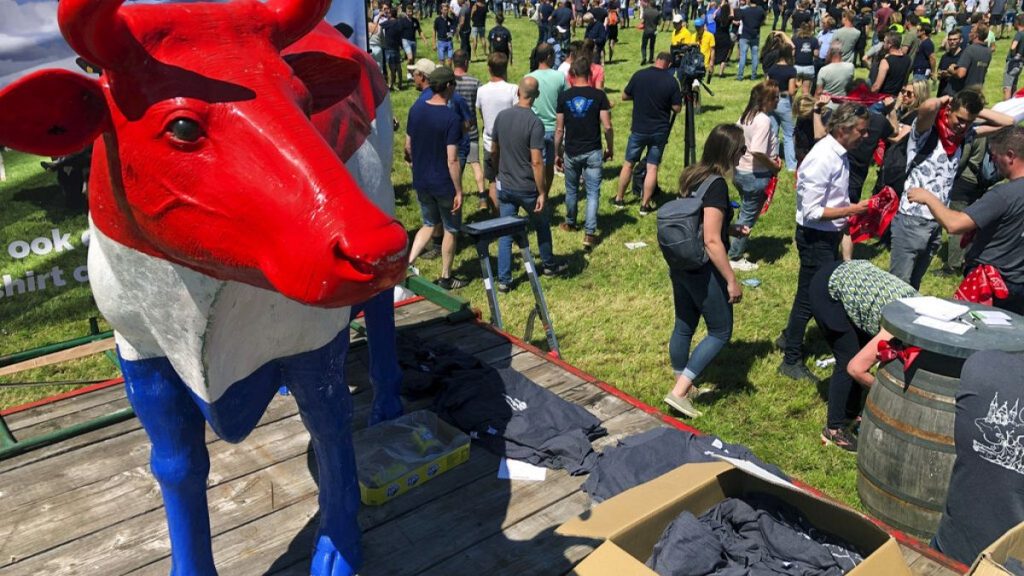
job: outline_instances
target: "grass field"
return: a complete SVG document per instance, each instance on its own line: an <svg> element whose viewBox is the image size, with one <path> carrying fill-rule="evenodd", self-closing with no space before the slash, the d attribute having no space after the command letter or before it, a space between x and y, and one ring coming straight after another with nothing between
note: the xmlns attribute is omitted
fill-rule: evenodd
<svg viewBox="0 0 1024 576"><path fill-rule="evenodd" d="M613 103L616 158L605 166L599 222L601 244L589 255L582 250L582 234L553 230L556 255L571 263L568 277L543 281L564 359L657 407L673 381L667 345L674 318L667 270L656 245L654 216L640 217L636 201L617 213L610 204L629 129L631 104L620 102L621 89L639 66L639 32L623 29L614 62L606 67L606 89ZM775 374L782 355L771 344L786 323L796 284L798 261L792 241L794 202L792 177L783 174L773 208L755 227L748 250L761 269L739 277L760 279L761 287L747 290L737 310L733 340L702 378L701 386L711 390L694 402L705 414L692 424L733 442L745 443L767 461L856 507L856 458L838 449L824 449L817 438L825 417L824 396L829 369L814 369L812 360L829 356L812 323L806 342L810 366L823 381L817 386L794 383ZM0 326L3 330L2 354L85 334L88 317L96 314L85 286L0 299ZM65 212L49 175L42 174L34 157L7 152L8 182L0 184L4 212L0 221L0 240L5 248L12 240L29 237L54 227L82 232L86 217ZM737 120L753 83L735 81L733 64L724 79L713 79L714 97L703 94L704 112L696 118L698 148L713 125ZM399 156L405 132L396 133L394 180L399 203L398 216L412 232L421 223L408 168ZM18 375L17 380L98 379L115 373L113 366L99 356L57 368ZM533 301L520 270L515 291L500 298L508 332L522 336ZM456 259L456 273L475 279L458 293L486 311L483 285L474 249L464 242ZM80 241L73 252L13 260L3 252L3 275L84 261ZM505 23L513 32L516 57L509 79L514 82L527 72L527 57L537 30L529 20L511 18ZM683 130L680 122L673 131L660 174L660 187L671 191L683 165ZM1009 41L1003 40L993 58L985 92L991 103L999 99L1004 57ZM0 408L54 392L53 388L0 388ZM956 281L928 275L921 290L927 294L950 296ZM564 182L557 176L552 188L553 224L564 218ZM858 246L856 255L887 269L889 255L871 245ZM395 111L404 127L406 112L417 94L408 89L393 96ZM418 261L421 273L432 280L438 276L439 261ZM477 56L469 72L486 82L487 74L482 54ZM463 213L467 221L487 218L471 200ZM628 251L625 242L644 241L648 247ZM667 49L669 33L658 35L658 49ZM428 43L420 42L420 52L430 57ZM466 175L465 190L475 189L470 176ZM544 345L539 329L534 343Z"/></svg>

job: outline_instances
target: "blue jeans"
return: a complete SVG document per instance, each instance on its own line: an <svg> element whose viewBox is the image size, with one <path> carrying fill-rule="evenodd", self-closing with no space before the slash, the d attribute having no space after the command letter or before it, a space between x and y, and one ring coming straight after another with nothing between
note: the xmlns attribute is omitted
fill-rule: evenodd
<svg viewBox="0 0 1024 576"><path fill-rule="evenodd" d="M739 40L740 52L737 79L742 81L743 77L747 58L748 49L752 54L752 64L751 79L755 79L758 77L759 57L759 41L757 38L750 40L741 37Z"/></svg>
<svg viewBox="0 0 1024 576"><path fill-rule="evenodd" d="M773 121L777 123L782 130L783 138L783 154L785 161L786 168L792 171L796 169L797 165L795 152L794 129L794 124L792 112L792 101L790 96L780 97L777 107L773 114Z"/></svg>
<svg viewBox="0 0 1024 576"><path fill-rule="evenodd" d="M544 147L542 151L542 156L545 168L554 165L555 150L554 137L554 131L546 131L544 137Z"/></svg>
<svg viewBox="0 0 1024 576"><path fill-rule="evenodd" d="M733 182L740 194L741 202L739 217L735 223L739 226L745 226L754 227L758 219L765 200L765 192L771 176L765 172L746 172L736 170L734 174ZM742 258L748 241L747 237L733 238L728 255L731 260L738 260Z"/></svg>
<svg viewBox="0 0 1024 576"><path fill-rule="evenodd" d="M578 192L580 177L582 172L586 189L587 206L584 224L584 233L592 235L596 234L602 170L602 152L601 149L575 156L565 156L564 161L564 175L566 198L566 223L576 226L578 207Z"/></svg>
<svg viewBox="0 0 1024 576"><path fill-rule="evenodd" d="M517 216L520 208L525 210L530 223L537 235L538 249L542 266L547 267L555 266L552 248L552 243L547 204L540 213L533 212L539 195L537 190L525 191L512 190L503 188L498 190L499 210L500 216ZM499 239L498 262L498 283L511 284L512 236L504 236Z"/></svg>
<svg viewBox="0 0 1024 576"><path fill-rule="evenodd" d="M674 372L695 380L714 359L731 338L733 323L733 308L729 301L726 281L709 262L696 271L671 273L675 318L675 323L669 344L670 359ZM707 335L690 354L690 346L701 316L706 321Z"/></svg>
<svg viewBox="0 0 1024 576"><path fill-rule="evenodd" d="M437 43L437 56L439 61L443 61L452 59L453 54L453 46L452 41L445 41L439 40Z"/></svg>

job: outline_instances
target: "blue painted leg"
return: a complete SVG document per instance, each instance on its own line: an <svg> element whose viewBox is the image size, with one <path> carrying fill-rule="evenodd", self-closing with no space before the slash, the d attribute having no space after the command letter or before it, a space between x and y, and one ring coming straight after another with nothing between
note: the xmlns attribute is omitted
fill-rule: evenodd
<svg viewBox="0 0 1024 576"><path fill-rule="evenodd" d="M212 556L209 517L206 493L206 482L209 470L209 458L205 442L205 421L184 384L165 358L130 362L121 360L128 398L151 441L150 469L160 485L165 506L172 550L171 576L216 576L216 571Z"/></svg>
<svg viewBox="0 0 1024 576"><path fill-rule="evenodd" d="M280 361L285 382L296 400L302 419L311 435L319 473L320 524L311 569L312 576L353 576L361 561L360 530L357 520L359 505L359 491L351 430L353 403L344 379L344 369L348 346L348 333L344 331L331 344L315 352Z"/></svg>
<svg viewBox="0 0 1024 576"><path fill-rule="evenodd" d="M387 289L364 304L370 360L370 377L374 392L374 398L369 419L369 425L396 418L402 415L404 411L400 397L402 373L398 364L394 313L393 292Z"/></svg>

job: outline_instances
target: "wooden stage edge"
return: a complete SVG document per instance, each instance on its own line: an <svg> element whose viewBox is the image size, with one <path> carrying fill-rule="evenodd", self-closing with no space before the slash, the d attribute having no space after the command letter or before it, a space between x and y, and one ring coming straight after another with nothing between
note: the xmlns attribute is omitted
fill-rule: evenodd
<svg viewBox="0 0 1024 576"><path fill-rule="evenodd" d="M169 545L159 489L148 470L149 443L137 420L132 419L0 462L0 576L165 575L170 572ZM498 457L474 446L469 461L380 507L362 506L359 520L363 530L363 575L551 575L567 573L600 542L556 535L553 528L590 508L590 500L580 489L584 478L549 470L543 483L498 480ZM221 576L295 576L306 574L317 520L317 485L311 473L310 442L291 397L277 396L250 437L240 444L229 444L207 433L211 465L208 490L215 559ZM511 367L553 392L595 414L610 434L594 443L598 451L622 438L660 425L698 431L582 371L480 321L448 322L446 309L420 299L395 309L400 333L450 344L494 367ZM3 412L10 428L20 439L44 433L127 407L123 386L111 386ZM368 391L367 350L355 336L346 367L349 383L354 386L355 429L366 425L372 392ZM914 574L933 576L957 575L966 569L902 536L903 552ZM431 399L405 401L408 411L429 407Z"/></svg>

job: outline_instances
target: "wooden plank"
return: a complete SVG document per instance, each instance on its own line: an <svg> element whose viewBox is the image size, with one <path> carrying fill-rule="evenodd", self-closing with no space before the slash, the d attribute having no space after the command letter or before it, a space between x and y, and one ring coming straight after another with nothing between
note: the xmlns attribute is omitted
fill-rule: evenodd
<svg viewBox="0 0 1024 576"><path fill-rule="evenodd" d="M912 573L918 576L949 576L958 575L958 573L938 563L926 556L919 554L919 557L913 562L908 564Z"/></svg>
<svg viewBox="0 0 1024 576"><path fill-rule="evenodd" d="M115 385L110 387L35 407L24 411L5 416L4 420L15 434L21 429L41 423L52 418L57 418L112 401L125 396L124 385Z"/></svg>
<svg viewBox="0 0 1024 576"><path fill-rule="evenodd" d="M122 391L121 397L108 402L56 418L51 418L33 425L21 428L15 435L21 441L35 436L57 431L68 426L111 414L117 411L130 407L130 403Z"/></svg>
<svg viewBox="0 0 1024 576"><path fill-rule="evenodd" d="M116 344L113 337L92 342L64 350L48 354L6 366L0 367L0 376L7 376L32 369L72 360L115 349Z"/></svg>

